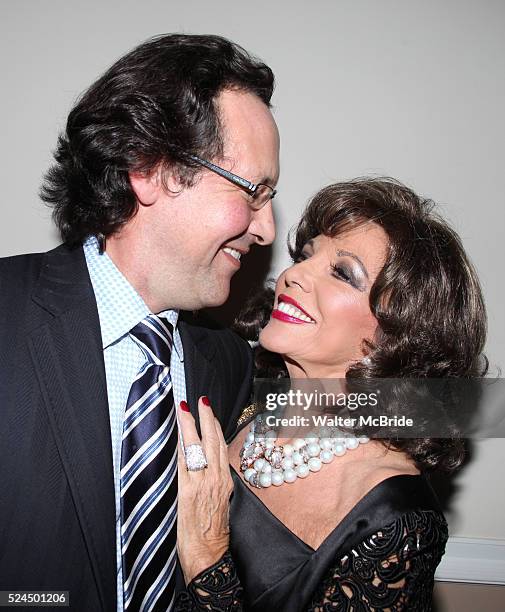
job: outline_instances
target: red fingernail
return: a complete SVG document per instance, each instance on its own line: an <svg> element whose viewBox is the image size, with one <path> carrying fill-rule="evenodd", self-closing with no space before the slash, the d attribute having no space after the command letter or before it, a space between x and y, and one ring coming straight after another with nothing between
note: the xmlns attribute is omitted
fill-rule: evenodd
<svg viewBox="0 0 505 612"><path fill-rule="evenodd" d="M183 400L183 401L180 402L180 409L185 412L190 412L190 410L189 406L187 402Z"/></svg>
<svg viewBox="0 0 505 612"><path fill-rule="evenodd" d="M210 401L208 397L207 396L203 396L202 398L202 402L205 406L210 407Z"/></svg>

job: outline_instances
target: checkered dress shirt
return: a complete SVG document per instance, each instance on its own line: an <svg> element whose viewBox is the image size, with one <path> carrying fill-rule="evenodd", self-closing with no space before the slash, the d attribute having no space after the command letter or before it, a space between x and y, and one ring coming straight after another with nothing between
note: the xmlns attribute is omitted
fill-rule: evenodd
<svg viewBox="0 0 505 612"><path fill-rule="evenodd" d="M98 308L104 357L112 443L116 513L117 596L117 611L123 612L123 591L120 526L120 475L123 417L129 393L133 380L145 363L145 356L138 346L129 335L129 331L149 314L156 314L167 318L174 328L174 348L171 355L171 373L175 405L186 399L186 392L182 342L177 328L178 310L167 310L160 313L152 313L139 295L117 268L107 253L99 254L98 241L95 236L90 236L84 243L83 248Z"/></svg>

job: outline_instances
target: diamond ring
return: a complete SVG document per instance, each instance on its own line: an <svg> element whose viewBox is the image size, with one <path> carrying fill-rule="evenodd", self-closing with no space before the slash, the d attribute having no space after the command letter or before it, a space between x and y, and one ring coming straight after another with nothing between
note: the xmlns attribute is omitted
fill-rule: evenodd
<svg viewBox="0 0 505 612"><path fill-rule="evenodd" d="M190 471L199 471L205 469L208 465L206 457L202 447L200 444L191 444L185 447L185 455L187 470Z"/></svg>

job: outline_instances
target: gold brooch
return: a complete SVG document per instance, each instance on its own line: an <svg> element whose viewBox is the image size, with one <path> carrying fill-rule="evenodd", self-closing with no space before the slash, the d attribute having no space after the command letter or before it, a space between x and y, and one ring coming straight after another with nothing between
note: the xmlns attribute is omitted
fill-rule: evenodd
<svg viewBox="0 0 505 612"><path fill-rule="evenodd" d="M258 412L258 408L256 404L254 403L252 404L251 404L245 408L240 416L237 421L237 426L240 426L244 423L250 418Z"/></svg>

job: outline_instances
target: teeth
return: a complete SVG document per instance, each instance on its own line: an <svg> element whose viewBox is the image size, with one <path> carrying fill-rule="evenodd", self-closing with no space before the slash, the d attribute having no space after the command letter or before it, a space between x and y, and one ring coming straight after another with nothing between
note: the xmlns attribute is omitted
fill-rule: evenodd
<svg viewBox="0 0 505 612"><path fill-rule="evenodd" d="M279 302L277 309L282 312L288 315L299 319L306 322L314 322L313 320L297 308L292 305L285 302Z"/></svg>
<svg viewBox="0 0 505 612"><path fill-rule="evenodd" d="M235 258L236 259L240 261L241 255L242 254L238 251L234 249L228 247L224 247L226 248L223 248L223 251L229 254Z"/></svg>

